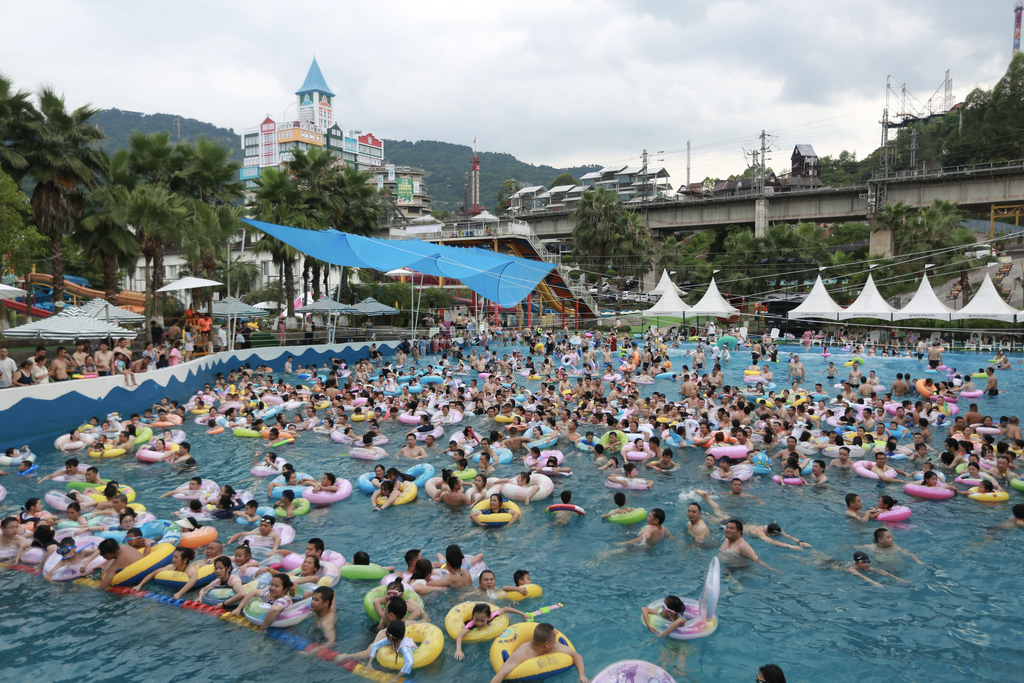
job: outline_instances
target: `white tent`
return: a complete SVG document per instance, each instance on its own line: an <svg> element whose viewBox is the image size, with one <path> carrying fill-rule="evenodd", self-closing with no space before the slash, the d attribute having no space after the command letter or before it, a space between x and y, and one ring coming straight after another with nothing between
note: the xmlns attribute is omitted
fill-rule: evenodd
<svg viewBox="0 0 1024 683"><path fill-rule="evenodd" d="M685 318L695 318L700 316L717 317L728 317L734 315L738 315L740 311L727 302L720 293L713 277L708 288L701 300L686 312Z"/></svg>
<svg viewBox="0 0 1024 683"><path fill-rule="evenodd" d="M984 319L1013 322L1024 318L1020 313L1005 302L996 289L988 273L987 272L978 291L971 301L960 310L953 311L952 320L973 319Z"/></svg>
<svg viewBox="0 0 1024 683"><path fill-rule="evenodd" d="M870 273L863 289L854 303L839 313L839 320L847 320L855 318L870 318L891 321L897 310L887 303L878 290Z"/></svg>
<svg viewBox="0 0 1024 683"><path fill-rule="evenodd" d="M674 290L668 289L657 303L648 310L643 311L642 317L684 317L686 312L690 310L688 306L682 301Z"/></svg>
<svg viewBox="0 0 1024 683"><path fill-rule="evenodd" d="M650 295L662 295L671 290L675 291L676 294L683 294L683 290L676 285L671 279L666 268L663 272L661 278L656 287L649 292Z"/></svg>
<svg viewBox="0 0 1024 683"><path fill-rule="evenodd" d="M949 322L954 311L942 303L934 292L926 275L924 275L916 293L910 302L901 309L894 310L893 320L922 319L931 319Z"/></svg>
<svg viewBox="0 0 1024 683"><path fill-rule="evenodd" d="M116 338L136 339L137 333L82 314L76 307L67 307L63 312L22 326L4 331L4 336L11 338L39 338L49 340L101 339L112 336Z"/></svg>
<svg viewBox="0 0 1024 683"><path fill-rule="evenodd" d="M801 304L788 313L788 319L813 319L838 320L839 316L843 309L833 300L827 291L819 274L811 291Z"/></svg>
<svg viewBox="0 0 1024 683"><path fill-rule="evenodd" d="M482 222L495 222L501 220L496 216L485 210L470 219L473 221Z"/></svg>

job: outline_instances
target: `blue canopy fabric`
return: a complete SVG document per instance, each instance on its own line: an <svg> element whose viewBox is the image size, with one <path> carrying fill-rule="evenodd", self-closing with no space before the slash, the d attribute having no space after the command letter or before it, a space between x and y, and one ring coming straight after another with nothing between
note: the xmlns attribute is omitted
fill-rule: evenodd
<svg viewBox="0 0 1024 683"><path fill-rule="evenodd" d="M476 248L461 248L429 243L419 240L387 240L363 237L333 230L313 231L245 219L248 224L302 252L334 265L373 269L384 272L399 268L405 268L428 275L459 280L479 295L504 307L514 306L526 298L543 278L555 268L553 264L518 258Z"/></svg>

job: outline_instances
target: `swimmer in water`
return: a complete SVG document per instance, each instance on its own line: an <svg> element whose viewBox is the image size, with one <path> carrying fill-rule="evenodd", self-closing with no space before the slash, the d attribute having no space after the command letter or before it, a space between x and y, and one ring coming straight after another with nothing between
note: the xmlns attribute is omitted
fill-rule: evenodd
<svg viewBox="0 0 1024 683"><path fill-rule="evenodd" d="M702 517L702 508L697 502L691 502L687 508L687 519L686 530L697 543L701 543L712 534ZM723 509L714 501L706 491L696 489L695 493L703 498L712 508L711 518L713 523L720 521L727 516Z"/></svg>
<svg viewBox="0 0 1024 683"><path fill-rule="evenodd" d="M615 544L621 546L636 544L647 545L652 547L662 540L666 538L674 540L673 536L663 525L666 516L663 510L659 508L654 508L649 512L646 520L646 524L641 530L637 537L629 541L622 542Z"/></svg>
<svg viewBox="0 0 1024 683"><path fill-rule="evenodd" d="M891 532L888 528L882 527L875 530L873 536L873 543L859 548L863 550L873 550L876 554L891 555L904 554L918 564L923 564L916 554L910 552L897 545Z"/></svg>
<svg viewBox="0 0 1024 683"><path fill-rule="evenodd" d="M738 479L732 479L730 482L730 492L726 495L738 498L749 498L755 501L760 505L765 505L764 501L757 497L743 491L744 486L742 480Z"/></svg>
<svg viewBox="0 0 1024 683"><path fill-rule="evenodd" d="M830 557L824 553L812 551L816 559L811 562L824 569L848 572L878 587L883 585L865 575L870 571L876 574L890 577L904 583L910 583L882 569L872 568L871 561L867 553L860 551L853 553L853 562L843 562Z"/></svg>
<svg viewBox="0 0 1024 683"><path fill-rule="evenodd" d="M758 555L743 537L743 523L737 519L729 519L725 525L725 540L720 548L719 557L728 564L735 565L738 558L744 558L761 565L773 571L777 571L759 559Z"/></svg>

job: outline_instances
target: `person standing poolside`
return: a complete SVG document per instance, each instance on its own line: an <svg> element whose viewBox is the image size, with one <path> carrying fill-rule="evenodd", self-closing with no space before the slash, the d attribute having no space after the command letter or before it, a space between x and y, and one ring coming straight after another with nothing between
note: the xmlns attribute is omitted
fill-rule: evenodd
<svg viewBox="0 0 1024 683"><path fill-rule="evenodd" d="M8 357L8 347L5 345L0 345L0 389L5 388L10 388L12 385L13 376L18 367L16 362L12 359Z"/></svg>

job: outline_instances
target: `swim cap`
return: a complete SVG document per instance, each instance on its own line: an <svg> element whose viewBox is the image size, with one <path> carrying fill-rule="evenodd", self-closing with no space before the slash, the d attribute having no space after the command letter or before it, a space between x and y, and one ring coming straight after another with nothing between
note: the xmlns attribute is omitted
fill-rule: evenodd
<svg viewBox="0 0 1024 683"><path fill-rule="evenodd" d="M774 522L767 525L766 530L767 534L771 536L777 535L781 535L782 531L781 526Z"/></svg>
<svg viewBox="0 0 1024 683"><path fill-rule="evenodd" d="M860 551L854 552L853 558L855 562L859 562L869 563L870 561L869 557L866 552Z"/></svg>

